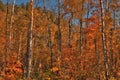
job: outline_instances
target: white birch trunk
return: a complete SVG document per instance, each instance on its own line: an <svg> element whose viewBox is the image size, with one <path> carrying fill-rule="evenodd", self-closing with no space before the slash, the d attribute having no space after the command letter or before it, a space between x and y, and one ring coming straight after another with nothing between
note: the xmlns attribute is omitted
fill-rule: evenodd
<svg viewBox="0 0 120 80"><path fill-rule="evenodd" d="M108 64L107 51L106 41L105 32L105 26L104 17L105 19L104 7L103 0L100 0L100 6L101 12L101 16L102 30L102 44L103 50L104 60L104 64L105 76L105 80L108 80Z"/></svg>
<svg viewBox="0 0 120 80"><path fill-rule="evenodd" d="M27 62L26 67L26 78L29 79L30 79L31 75L32 67L32 60L33 54L32 47L33 43L32 45L33 40L32 42L33 35L32 35L33 21L33 14L34 4L34 0L30 0L31 10L31 15L30 26L28 28L28 35L27 46L27 50L26 57L27 61L25 62Z"/></svg>
<svg viewBox="0 0 120 80"><path fill-rule="evenodd" d="M11 17L10 22L11 20L10 25L10 33L9 38L10 42L9 40L9 45L10 49L12 49L12 40L13 32L13 28L12 30L14 19L13 20L14 16L14 9L16 0L14 0L12 6L12 10ZM10 51L11 51L12 50L10 50Z"/></svg>

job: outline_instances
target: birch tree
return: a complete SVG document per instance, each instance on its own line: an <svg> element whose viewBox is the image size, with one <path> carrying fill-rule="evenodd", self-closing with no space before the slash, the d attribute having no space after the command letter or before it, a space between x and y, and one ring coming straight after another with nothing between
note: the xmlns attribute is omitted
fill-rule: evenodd
<svg viewBox="0 0 120 80"><path fill-rule="evenodd" d="M13 26L14 18L13 20L14 16L14 12L15 4L16 0L14 0L12 5L12 9L10 22L10 27L9 40L9 45L11 50L12 48L12 40L13 30Z"/></svg>
<svg viewBox="0 0 120 80"><path fill-rule="evenodd" d="M26 78L30 79L31 75L32 68L31 70L32 66L32 58L33 54L32 47L33 43L32 45L33 39L32 41L33 35L32 36L33 23L33 14L34 4L34 0L30 0L30 4L31 8L30 6L31 10L31 14L30 12L31 16L30 21L30 26L28 26L28 32L27 43L27 47L26 60L26 64L27 62L26 67Z"/></svg>
<svg viewBox="0 0 120 80"><path fill-rule="evenodd" d="M102 29L101 28L102 34L102 45L104 58L104 64L105 76L106 80L108 80L108 63L107 59L108 61L107 54L107 48L106 43L105 30L105 26L104 17L105 19L104 7L103 0L100 0L100 5L101 13L101 17Z"/></svg>

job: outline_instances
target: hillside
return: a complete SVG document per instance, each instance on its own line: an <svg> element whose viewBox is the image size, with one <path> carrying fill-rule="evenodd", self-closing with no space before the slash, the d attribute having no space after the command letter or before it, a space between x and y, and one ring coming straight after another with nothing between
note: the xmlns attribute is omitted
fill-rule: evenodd
<svg viewBox="0 0 120 80"><path fill-rule="evenodd" d="M107 7L107 2L104 3L98 1L102 1L104 0L99 0L95 2L94 0L74 0L72 3L72 0L68 0L59 2L61 0L58 0L58 5L51 9L47 9L44 2L44 8L39 7L35 7L34 0L30 0L27 4L23 4L19 5L11 4L12 2L8 4L4 4L0 0L0 80L119 80L120 78L120 26L118 22L119 18L114 15L115 11L118 15L120 7L116 0L111 0L109 6L109 10Z"/></svg>

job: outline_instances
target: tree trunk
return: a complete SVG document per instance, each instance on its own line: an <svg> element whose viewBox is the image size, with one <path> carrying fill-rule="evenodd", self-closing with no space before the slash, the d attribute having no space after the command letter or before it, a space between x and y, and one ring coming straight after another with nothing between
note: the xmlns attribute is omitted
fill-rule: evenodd
<svg viewBox="0 0 120 80"><path fill-rule="evenodd" d="M69 30L68 43L68 47L71 48L72 47L71 44L71 35L72 25L72 21L73 13L71 13L71 19L70 17L68 24L69 22Z"/></svg>
<svg viewBox="0 0 120 80"><path fill-rule="evenodd" d="M16 0L14 0L12 6L12 10L11 17L10 22L11 20L10 25L10 29L9 38L9 42L10 52L11 54L12 44L12 40L13 32L13 28L12 30L14 19L13 21L14 15L14 8Z"/></svg>
<svg viewBox="0 0 120 80"><path fill-rule="evenodd" d="M31 10L31 15L30 26L28 26L28 34L27 43L27 47L26 60L26 64L27 62L26 67L26 78L29 79L30 79L31 75L31 72L32 68L31 70L32 66L32 59L33 55L32 46L32 41L33 35L32 35L33 21L33 14L34 4L34 0L30 0Z"/></svg>
<svg viewBox="0 0 120 80"><path fill-rule="evenodd" d="M83 50L82 52L83 48L83 44L82 46L83 40L83 31L82 33L83 29L82 31L83 26L82 19L83 14L81 13L79 21L80 25L80 54L82 54ZM82 0L81 8L81 12L83 12L83 6L84 0Z"/></svg>
<svg viewBox="0 0 120 80"><path fill-rule="evenodd" d="M58 0L58 49L61 53L62 49L61 50L62 43L61 36L61 32L60 25L61 27L60 19L61 13L60 4L60 0Z"/></svg>
<svg viewBox="0 0 120 80"><path fill-rule="evenodd" d="M112 37L113 33L112 35L113 31L112 33L113 30L111 28L110 35L110 64L109 69L110 67L110 76L113 76L113 48L112 43L113 45L112 41Z"/></svg>
<svg viewBox="0 0 120 80"><path fill-rule="evenodd" d="M99 62L99 58L100 60L99 54L97 49L98 49L97 45L97 41L98 40L94 39L95 50L96 58L96 71L97 75L96 76L96 80L100 80L100 73Z"/></svg>
<svg viewBox="0 0 120 80"><path fill-rule="evenodd" d="M50 29L50 25L48 23L48 30L49 38L49 42L50 54L51 59L50 68L54 67L53 66L53 55L52 46L51 33Z"/></svg>
<svg viewBox="0 0 120 80"><path fill-rule="evenodd" d="M44 11L46 15L46 0L43 0L44 7Z"/></svg>
<svg viewBox="0 0 120 80"><path fill-rule="evenodd" d="M101 12L101 16L102 30L102 42L103 52L104 58L104 62L105 76L106 80L108 80L108 64L107 51L106 41L105 32L105 24L104 20L105 16L104 9L103 0L100 0L100 6Z"/></svg>
<svg viewBox="0 0 120 80"><path fill-rule="evenodd" d="M113 27L114 25L114 30L116 30L116 11L115 9L113 14L114 20L114 24Z"/></svg>
<svg viewBox="0 0 120 80"><path fill-rule="evenodd" d="M8 46L9 42L9 38L8 36L9 32L8 25L8 20L9 8L8 10L9 6L9 0L7 0L7 5L6 18L6 29L5 34L6 38L5 51L4 57L5 61L4 66L4 72L6 76L6 69L7 63L7 59L8 55L7 57L8 53L8 49L9 45Z"/></svg>
<svg viewBox="0 0 120 80"><path fill-rule="evenodd" d="M51 56L50 63L50 68L54 67L53 66L53 57L52 44L51 34L50 25L50 20L49 22L50 18L49 19L48 14L46 10L46 0L43 0L44 4L44 11L46 15L48 22L47 26L48 28L48 39L50 52L50 58Z"/></svg>
<svg viewBox="0 0 120 80"><path fill-rule="evenodd" d="M87 6L88 10L87 11L87 15L86 26L87 30L86 28L85 39L85 48L89 46L87 43L88 41L88 35L87 37L88 33L88 21L90 10L90 0L88 0L88 5Z"/></svg>
<svg viewBox="0 0 120 80"><path fill-rule="evenodd" d="M19 44L18 53L17 57L19 61L20 59L21 49L22 45L21 47L22 40L22 36L20 32L19 34Z"/></svg>
<svg viewBox="0 0 120 80"><path fill-rule="evenodd" d="M109 10L109 0L106 0L106 10Z"/></svg>

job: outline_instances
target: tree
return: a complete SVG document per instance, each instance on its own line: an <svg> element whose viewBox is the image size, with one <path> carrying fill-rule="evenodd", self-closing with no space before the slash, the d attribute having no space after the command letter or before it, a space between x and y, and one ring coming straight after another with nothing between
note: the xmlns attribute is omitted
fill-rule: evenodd
<svg viewBox="0 0 120 80"><path fill-rule="evenodd" d="M50 23L50 16L49 18L50 13L49 15L46 9L46 0L43 0L44 4L44 11L46 15L48 21L47 25L48 29L48 41L50 52L50 57L51 57L50 61L51 59L50 63L50 67L52 70L53 64L53 57L52 44L51 36Z"/></svg>
<svg viewBox="0 0 120 80"><path fill-rule="evenodd" d="M96 76L96 80L100 80L100 73L99 60L99 56L100 58L97 48L97 42L95 38L94 41L95 48L96 60L96 64L97 70L96 71L97 75Z"/></svg>
<svg viewBox="0 0 120 80"><path fill-rule="evenodd" d="M8 50L9 44L8 46L9 42L8 31L8 12L9 4L9 0L7 0L7 5L6 18L6 31L5 32L6 38L5 51L5 57L4 55L5 59L4 68L4 72L6 75L6 70L7 60Z"/></svg>
<svg viewBox="0 0 120 80"><path fill-rule="evenodd" d="M60 0L58 0L58 49L61 53L62 49L61 50L62 46L62 42L61 37L62 37L61 32L61 28L60 30L61 26L61 20L60 22L61 18L60 19L61 15L61 9L60 4Z"/></svg>
<svg viewBox="0 0 120 80"><path fill-rule="evenodd" d="M103 47L102 45L103 49L104 61L104 62L105 76L106 80L108 80L108 67L107 69L108 65L108 61L106 60L108 60L107 55L107 50L106 41L105 28L105 24L104 20L105 16L104 9L103 0L100 0L100 5L101 13L101 17L102 29L101 28L102 34L102 43Z"/></svg>
<svg viewBox="0 0 120 80"><path fill-rule="evenodd" d="M79 36L80 40L80 52L82 55L83 46L82 42L83 44L83 21L82 23L83 19L83 13L82 14L81 12L79 20L80 28L80 38ZM83 12L84 2L84 0L82 0L81 3L81 11Z"/></svg>
<svg viewBox="0 0 120 80"><path fill-rule="evenodd" d="M69 32L68 43L68 47L71 48L72 47L71 44L71 37L72 27L72 23L73 13L71 13L71 17L68 22L69 26Z"/></svg>
<svg viewBox="0 0 120 80"><path fill-rule="evenodd" d="M12 39L13 33L13 28L12 30L13 26L14 18L13 20L14 16L14 9L16 0L14 0L12 6L12 10L11 11L13 12L11 12L10 25L9 38L9 42L10 52L12 49L12 41L13 43Z"/></svg>
<svg viewBox="0 0 120 80"><path fill-rule="evenodd" d="M33 53L32 46L33 44L32 43L33 39L32 41L33 37L32 31L33 25L33 14L34 4L34 0L30 0L31 16L30 21L30 26L28 28L28 32L27 45L26 59L26 78L29 79L30 79L31 75L32 67L32 61Z"/></svg>
<svg viewBox="0 0 120 80"><path fill-rule="evenodd" d="M120 73L120 57L119 59L120 53L120 31L118 22L119 22L117 14L119 14L119 0L105 0L103 3L103 0L57 0L55 3L54 0L35 0L31 0L27 4L19 5L17 3L14 5L9 3L9 0L7 4L3 4L4 11L0 10L0 20L1 18L0 27L0 66L0 80L11 80L22 79L47 80L51 80L49 79L56 80L101 80L99 79L108 80L119 79ZM48 7L47 4L51 4ZM81 52L83 54L77 54ZM53 12L53 8L55 8L54 10ZM39 4L36 3L39 2Z"/></svg>

